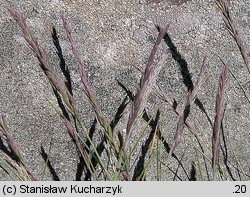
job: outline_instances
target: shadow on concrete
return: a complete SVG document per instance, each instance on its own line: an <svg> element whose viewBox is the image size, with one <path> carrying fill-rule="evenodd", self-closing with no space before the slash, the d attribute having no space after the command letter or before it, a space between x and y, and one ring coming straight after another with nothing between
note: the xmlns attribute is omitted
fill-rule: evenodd
<svg viewBox="0 0 250 197"><path fill-rule="evenodd" d="M48 168L50 172L50 173L52 176L53 181L60 181L60 179L52 165L48 155L45 150L43 146L41 144L41 148L40 146L41 151L40 153L44 161L44 162Z"/></svg>
<svg viewBox="0 0 250 197"><path fill-rule="evenodd" d="M190 181L197 181L197 175L195 165L193 161L192 164L190 172Z"/></svg>
<svg viewBox="0 0 250 197"><path fill-rule="evenodd" d="M168 46L172 55L173 59L179 64L181 73L183 78L183 82L187 88L188 92L189 91L193 90L194 86L191 75L188 68L188 64L178 51L177 48L172 41L168 33L166 34L165 35L163 39ZM212 127L213 124L202 102L197 98L196 97L195 103L203 113L204 113ZM159 27L157 27L157 28L159 32Z"/></svg>
<svg viewBox="0 0 250 197"><path fill-rule="evenodd" d="M70 74L68 67L69 66L66 66L65 60L63 56L62 49L60 45L59 39L55 27L53 27L52 33L52 37L54 45L56 49L56 52L59 58L60 62L60 67L63 74L66 80L66 82L65 82L68 89L71 94L72 95L73 95L72 86L72 82Z"/></svg>

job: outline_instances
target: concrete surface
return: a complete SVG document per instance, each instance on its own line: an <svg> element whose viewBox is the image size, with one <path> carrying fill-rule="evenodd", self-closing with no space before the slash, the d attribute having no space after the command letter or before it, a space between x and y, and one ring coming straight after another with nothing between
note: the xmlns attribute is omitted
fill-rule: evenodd
<svg viewBox="0 0 250 197"><path fill-rule="evenodd" d="M183 75L190 73L191 79L195 83L205 54L209 59L209 68L206 82L199 93L198 97L204 108L203 112L196 104L192 109L189 119L195 126L207 151L206 155L211 156L211 141L212 127L209 120L213 121L215 113L215 99L219 77L222 66L217 55L230 65L232 71L250 96L250 77L248 73L235 43L226 30L220 13L216 7L213 0L126 0L39 0L12 0L8 2L27 17L27 21L39 42L47 49L51 64L60 73L59 61L52 38L52 27L56 30L66 63L70 71L74 93L83 120L88 129L94 123L94 115L83 94L80 79L70 47L60 17L60 12L64 12L68 17L73 29L73 35L76 40L83 59L87 62L87 69L91 81L95 89L98 102L110 122L127 94L118 84L117 80L134 93L140 78L140 73L135 67L143 68L158 33L155 25L162 25L170 24L168 35L176 49L168 58L157 80L161 88L168 94L174 96L182 107L185 103L188 84L183 82ZM19 28L3 6L3 1L0 1L0 81L0 114L5 114L12 134L22 149L31 171L41 179L44 166L44 161L40 153L41 144L48 155L59 180L74 180L85 177L77 175L78 156L63 124L56 112L51 108L46 99L57 104L50 86L38 64L36 59L26 45ZM250 106L235 80L230 75L226 90L226 96L227 106L224 121L226 134L232 143L235 152L245 173L250 175L249 161L250 157ZM147 113L151 116L155 114L157 108L160 108L160 129L167 142L171 144L176 127L177 117L169 105L159 100L153 93L147 106ZM178 175L180 179L187 180L191 178L192 164L197 164L194 146L190 144L194 139L186 129L183 134L182 142L175 152L180 160L184 149L186 153L182 159L184 169L180 168ZM249 0L232 1L232 9L235 20L244 40L250 45L250 5ZM229 165L234 178L238 180L237 166L231 150L228 157L233 161ZM129 105L116 129L123 132L128 117ZM163 180L173 180L174 174L167 168L163 166L162 170ZM148 173L147 180L155 180L156 175L154 163ZM134 157L135 161L143 150L144 140ZM170 165L171 169L176 171L178 163L174 158ZM8 176L0 169L0 180L9 180ZM53 180L51 174L47 169L44 180ZM162 156L162 162L166 160L166 151L163 147ZM143 120L138 125L138 131L146 124ZM169 47L166 43L162 42L161 49ZM210 170L212 164L207 162ZM224 169L223 156L221 162ZM49 154L50 143L52 148Z"/></svg>

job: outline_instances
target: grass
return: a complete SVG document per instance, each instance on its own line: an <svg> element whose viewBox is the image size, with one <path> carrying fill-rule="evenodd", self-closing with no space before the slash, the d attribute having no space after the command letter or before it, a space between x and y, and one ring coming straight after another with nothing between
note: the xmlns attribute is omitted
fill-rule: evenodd
<svg viewBox="0 0 250 197"><path fill-rule="evenodd" d="M97 121L100 126L103 138L98 145L93 140L81 117L71 88L61 73L56 72L50 64L46 49L38 42L27 24L24 15L9 5L5 7L19 26L26 42L30 49L38 60L40 68L46 77L58 102L58 107L49 102L62 121L77 151L80 160L85 167L83 174L85 180L147 180L147 176L153 173L157 180L164 180L165 174L173 174L173 180L183 179L180 174L184 174L186 180L235 180L229 165L234 167L238 174L238 179L249 180L250 176L243 168L235 153L235 149L229 139L229 149L232 153L230 162L226 155L228 141L224 137L224 130L229 130L223 126L226 102L225 97L230 72L248 100L247 93L230 69L230 65L224 63L222 59L222 66L216 95L215 112L215 117L212 125L210 142L205 142L200 136L201 130L197 129L195 122L190 117L193 108L199 101L198 97L199 92L206 83L206 76L209 71L209 59L205 56L195 84L188 91L184 108L179 104L176 99L165 92L157 83L157 77L172 52L170 48L164 52L159 52L159 46L165 40L170 26L158 27L159 33L148 59L144 70L140 70L141 76L135 95L123 86L131 101L131 105L124 133L114 130L114 122L110 123L101 108L95 92L87 73L85 64L78 49L69 20L63 13L61 18L76 64L76 68L80 75L84 94L95 115ZM27 164L20 148L8 128L5 116L0 116L0 139L2 143L0 154L0 167L8 174L12 180L35 180L44 179L33 174ZM175 132L169 131L175 136L172 140L162 134L164 129L162 126L159 109L155 109L155 115L150 116L146 110L148 100L153 93L163 102L171 107L174 113L179 117L175 127ZM232 18L229 7L229 1L223 0L216 0L215 4L222 15L226 28L234 40L250 75L249 63L246 46ZM186 172L186 167L183 163L188 147L192 147L195 153L190 174ZM130 105L127 96L118 110L117 121L121 119L125 110ZM190 138L184 145L182 140L185 128L194 139ZM45 165L52 174L50 158L46 155ZM135 152L141 148L143 155L137 158ZM138 123L146 122L142 129L138 130ZM165 149L168 157L163 158ZM184 149L178 151L179 145ZM220 162L221 157L224 162ZM224 144L223 148L222 137Z"/></svg>

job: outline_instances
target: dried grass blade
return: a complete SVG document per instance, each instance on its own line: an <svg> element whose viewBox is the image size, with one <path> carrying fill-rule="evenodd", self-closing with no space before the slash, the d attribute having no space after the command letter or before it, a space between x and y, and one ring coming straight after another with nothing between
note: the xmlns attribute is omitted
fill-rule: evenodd
<svg viewBox="0 0 250 197"><path fill-rule="evenodd" d="M141 77L139 87L136 93L134 100L132 104L132 107L127 124L127 130L126 128L127 138L126 140L127 142L131 135L131 129L132 131L134 125L137 120L141 115L145 106L153 84L158 72L159 72L162 62L165 58L165 55L162 55L157 63L156 67L152 65L156 52L159 46L162 39L166 33L169 26L168 26L164 28L161 28L156 42L151 52L150 56L146 65L145 70Z"/></svg>
<svg viewBox="0 0 250 197"><path fill-rule="evenodd" d="M219 160L220 140L220 132L223 115L224 107L224 103L223 105L224 99L225 86L226 84L227 74L229 69L228 65L224 64L224 66L222 72L220 76L219 84L216 99L216 105L215 109L216 113L214 121L213 131L212 138L212 166L214 178L215 178L215 173L216 167L218 164Z"/></svg>
<svg viewBox="0 0 250 197"><path fill-rule="evenodd" d="M23 158L22 153L19 147L15 142L11 135L10 136L9 132L6 122L5 116L2 116L1 114L0 119L0 130L2 133L6 142L10 148L15 154L20 162L24 163L24 159Z"/></svg>
<svg viewBox="0 0 250 197"><path fill-rule="evenodd" d="M38 59L39 62L41 67L49 81L54 91L59 94L61 98L64 103L64 105L68 111L70 113L74 116L79 120L79 116L76 108L75 107L73 96L70 93L63 79L63 77L56 73L51 67L49 63L45 49L41 47L33 36L30 29L29 28L26 23L26 21L22 14L10 6L7 5L6 7L14 19L16 20L20 27L22 31L24 37L29 46L35 54ZM77 139L76 131L72 130L72 126L71 128L68 120L66 121L66 117L62 116L62 117L70 135L75 143L80 153L83 157L87 165L88 163L88 159L85 152L81 146L78 137Z"/></svg>
<svg viewBox="0 0 250 197"><path fill-rule="evenodd" d="M33 36L32 32L31 31L26 23L26 21L22 14L10 6L8 4L6 7L12 16L17 22L21 29L24 37L26 41L31 49L35 54L40 64L40 66L44 72L50 83L52 87L61 97L65 105L69 112L75 116L78 116L77 110L74 107L74 102L73 98L68 89L63 79L60 75L55 72L54 72L49 63L48 58L46 52L46 50L39 45L37 41Z"/></svg>
<svg viewBox="0 0 250 197"><path fill-rule="evenodd" d="M177 127L174 139L174 143L172 146L172 152L170 152L170 156L180 141L181 135L183 129L190 111L191 107L193 104L197 96L197 94L200 88L204 81L204 76L208 66L207 58L205 57L203 61L202 67L200 73L196 82L193 89L188 93L187 100L185 107L182 113L179 118L177 125Z"/></svg>
<svg viewBox="0 0 250 197"><path fill-rule="evenodd" d="M104 116L98 104L97 105L96 97L93 91L93 89L88 78L85 68L85 66L80 56L80 54L77 48L76 43L72 36L72 31L69 23L67 18L63 15L61 15L61 17L63 21L63 25L66 32L71 45L72 51L75 57L77 62L77 66L80 73L82 83L83 83L84 88L84 92L88 99L91 105L94 110L98 120L101 126L105 129L106 133L105 133L109 140L112 141L112 131L110 125L107 120Z"/></svg>
<svg viewBox="0 0 250 197"><path fill-rule="evenodd" d="M249 73L250 75L249 60L248 58L246 46L242 39L242 37L239 32L235 25L233 20L231 16L231 13L229 7L230 7L230 3L229 0L215 0L215 2L223 15L223 19L227 29L232 37L233 37L240 51L242 57Z"/></svg>
<svg viewBox="0 0 250 197"><path fill-rule="evenodd" d="M7 164L11 165L12 170L14 167L21 177L25 177L29 180L37 180L37 178L30 172L28 168L25 164L25 162L23 158L21 150L15 141L10 134L8 129L5 117L1 115L0 118L0 137L5 140L7 144L12 151L15 155L15 160L5 154L5 159L7 163Z"/></svg>
<svg viewBox="0 0 250 197"><path fill-rule="evenodd" d="M90 165L90 160L88 155L86 151L86 150L83 149L82 145L79 140L77 132L75 128L72 124L67 118L63 117L62 118L64 119L64 123L67 128L70 135L76 145L78 150L80 153L80 154L83 158L88 168L91 172L92 173L93 173L91 168Z"/></svg>

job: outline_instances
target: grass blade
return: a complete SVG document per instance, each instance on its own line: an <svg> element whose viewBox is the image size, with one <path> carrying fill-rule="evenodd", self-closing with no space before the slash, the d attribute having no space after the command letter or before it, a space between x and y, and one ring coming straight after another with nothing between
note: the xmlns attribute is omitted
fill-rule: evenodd
<svg viewBox="0 0 250 197"><path fill-rule="evenodd" d="M174 138L174 142L169 153L170 157L171 156L179 142L180 142L181 134L185 124L191 108L197 96L197 94L200 88L204 81L204 76L208 66L207 58L205 57L203 61L203 62L200 73L196 82L193 89L188 93L187 100L185 107L182 113L179 118L177 125L177 127Z"/></svg>
<svg viewBox="0 0 250 197"><path fill-rule="evenodd" d="M63 15L61 15L61 17L63 21L63 25L66 32L71 45L72 51L76 59L77 63L77 67L80 73L82 84L83 82L84 88L84 92L88 99L91 105L95 112L97 118L101 126L104 128L106 137L108 138L111 143L112 141L112 131L110 125L107 120L104 116L98 104L97 103L96 98L86 72L84 63L83 62L81 59L80 54L76 46L76 43L72 36L72 31L67 18Z"/></svg>
<svg viewBox="0 0 250 197"><path fill-rule="evenodd" d="M166 33L168 28L168 26L164 28L161 28L156 42L151 52L150 56L146 65L145 70L141 77L139 87L135 95L134 102L133 100L132 107L127 124L126 132L127 134L125 142L125 146L126 148L128 142L131 135L131 132L135 123L141 115L146 104L147 100L148 97L151 91L152 86L157 75L160 69L162 62L165 58L163 55L161 56L159 61L158 61L156 66L153 66L153 61L158 48L160 44L162 39Z"/></svg>
<svg viewBox="0 0 250 197"><path fill-rule="evenodd" d="M250 74L249 61L248 57L247 52L246 46L242 39L242 37L239 32L235 25L233 20L231 14L229 7L230 5L230 1L228 0L215 0L215 2L223 15L223 19L225 24L228 31L235 41L240 51L242 57L247 68L249 74Z"/></svg>
<svg viewBox="0 0 250 197"><path fill-rule="evenodd" d="M218 164L219 160L220 140L220 132L223 115L224 109L224 103L223 105L224 99L224 95L226 82L228 70L229 69L228 65L224 64L224 66L222 72L220 76L219 84L216 99L216 108L215 106L216 113L214 121L213 131L212 138L212 162L213 176L215 180L215 174L216 168Z"/></svg>

